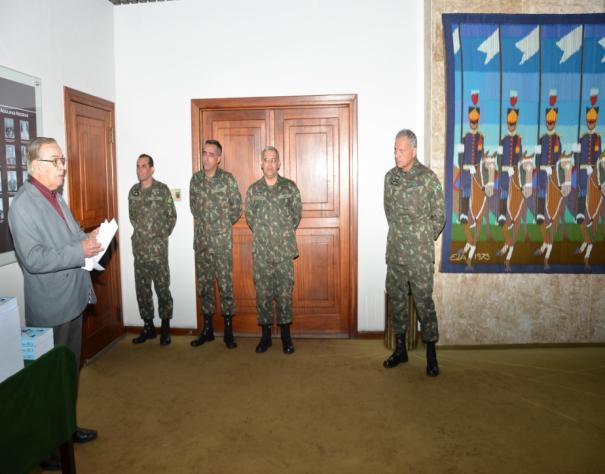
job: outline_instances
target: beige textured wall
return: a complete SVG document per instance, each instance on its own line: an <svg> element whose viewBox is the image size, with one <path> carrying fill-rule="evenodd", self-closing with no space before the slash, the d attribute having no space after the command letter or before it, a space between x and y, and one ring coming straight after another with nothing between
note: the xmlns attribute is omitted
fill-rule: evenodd
<svg viewBox="0 0 605 474"><path fill-rule="evenodd" d="M440 323L441 345L477 344L605 342L605 275L485 274L453 274L435 273L435 300ZM443 182L445 147L444 135L446 114L445 103L445 71L443 35L441 17L443 13L582 13L605 12L605 2L586 0L505 0L427 0L426 41L430 43L430 57L427 61L428 73L426 77L427 105L430 109L430 165Z"/></svg>

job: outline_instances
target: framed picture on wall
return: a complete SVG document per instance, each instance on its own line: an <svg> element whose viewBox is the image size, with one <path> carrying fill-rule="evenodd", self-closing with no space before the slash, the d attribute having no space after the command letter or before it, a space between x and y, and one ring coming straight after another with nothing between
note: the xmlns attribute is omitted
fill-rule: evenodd
<svg viewBox="0 0 605 474"><path fill-rule="evenodd" d="M29 142L41 133L41 79L4 67L0 66L0 239L0 266L15 262L14 246L10 234L8 223L8 212L12 201L18 190L27 179L27 159L26 155Z"/></svg>

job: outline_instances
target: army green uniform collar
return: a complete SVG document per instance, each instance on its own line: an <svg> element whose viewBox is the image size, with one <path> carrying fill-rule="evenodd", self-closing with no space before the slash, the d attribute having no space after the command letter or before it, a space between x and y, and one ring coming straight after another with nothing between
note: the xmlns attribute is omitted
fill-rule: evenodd
<svg viewBox="0 0 605 474"><path fill-rule="evenodd" d="M275 189L280 183L284 182L285 178L278 174L277 177L277 181L272 185L267 184L264 175L261 179L262 184L267 188L270 189Z"/></svg>
<svg viewBox="0 0 605 474"><path fill-rule="evenodd" d="M157 182L153 177L152 180L151 186L150 186L147 188L143 188L140 182L136 185L138 185L138 190L141 192L147 192L151 190L155 187L157 186Z"/></svg>
<svg viewBox="0 0 605 474"><path fill-rule="evenodd" d="M407 172L402 169L398 167L396 167L399 173L403 174L405 176L412 176L416 174L420 169L420 164L418 160L419 159L416 159L411 169Z"/></svg>
<svg viewBox="0 0 605 474"><path fill-rule="evenodd" d="M203 169L201 170L202 172L203 179L209 182L213 182L215 180L220 179L221 175L225 172L219 168L218 167L213 177L208 177L205 173Z"/></svg>

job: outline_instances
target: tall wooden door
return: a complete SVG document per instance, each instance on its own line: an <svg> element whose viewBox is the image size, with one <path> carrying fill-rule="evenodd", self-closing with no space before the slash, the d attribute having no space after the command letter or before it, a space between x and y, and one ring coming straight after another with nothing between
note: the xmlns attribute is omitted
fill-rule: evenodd
<svg viewBox="0 0 605 474"><path fill-rule="evenodd" d="M67 88L65 88L65 106L67 162L67 176L70 208L84 230L88 232L99 226L106 218L109 222L114 217L118 223L115 151L115 146L113 137L114 123L114 103ZM119 255L119 239L117 234L101 262L106 271L92 271L91 275L97 300L96 305L89 305L84 314L82 349L82 360L89 359L122 334L124 330L122 315Z"/></svg>
<svg viewBox="0 0 605 474"><path fill-rule="evenodd" d="M357 262L356 243L356 96L307 96L242 99L192 100L193 136L193 171L201 170L201 150L204 140L212 138L219 140L223 147L222 168L234 174L244 198L250 184L262 177L260 153L265 146L273 145L280 151L281 165L280 174L295 181L300 189L303 207L302 219L296 234L300 256L294 261L295 285L293 293L293 331L295 335L320 336L350 336L356 333ZM234 290L237 310L234 326L235 332L257 334L255 287L252 275L252 236L243 215L233 229ZM198 313L198 326L202 323Z"/></svg>

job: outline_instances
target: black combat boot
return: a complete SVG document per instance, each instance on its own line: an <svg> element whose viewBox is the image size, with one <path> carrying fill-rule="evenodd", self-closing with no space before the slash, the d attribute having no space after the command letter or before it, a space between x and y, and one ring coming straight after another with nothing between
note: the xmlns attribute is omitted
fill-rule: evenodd
<svg viewBox="0 0 605 474"><path fill-rule="evenodd" d="M169 345L171 343L170 330L170 320L168 319L162 319L161 323L160 340L160 345L165 346L165 345Z"/></svg>
<svg viewBox="0 0 605 474"><path fill-rule="evenodd" d="M385 368L392 368L397 366L398 364L408 362L408 357L407 352L405 344L405 333L400 334L395 334L395 349L393 353L382 363Z"/></svg>
<svg viewBox="0 0 605 474"><path fill-rule="evenodd" d="M290 332L290 324L280 324L280 331L282 343L283 352L286 354L291 354L295 351L291 337Z"/></svg>
<svg viewBox="0 0 605 474"><path fill-rule="evenodd" d="M237 343L235 342L233 334L233 330L232 319L233 315L224 315L224 335L223 339L225 344L227 348L232 349L237 347Z"/></svg>
<svg viewBox="0 0 605 474"><path fill-rule="evenodd" d="M258 353L262 353L267 352L268 348L272 346L272 339L271 335L272 325L270 324L261 324L262 331L262 335L260 340L255 350Z"/></svg>
<svg viewBox="0 0 605 474"><path fill-rule="evenodd" d="M436 349L435 342L426 342L427 363L426 374L431 377L435 377L439 375L439 369L437 361L436 353Z"/></svg>
<svg viewBox="0 0 605 474"><path fill-rule="evenodd" d="M190 343L192 347L196 347L201 345L207 342L213 341L214 337L212 320L213 314L204 314L204 325L202 330L198 337Z"/></svg>
<svg viewBox="0 0 605 474"><path fill-rule="evenodd" d="M140 334L136 337L132 339L132 343L136 344L140 344L144 342L149 339L153 339L157 336L155 328L153 324L153 319L144 319L144 326Z"/></svg>

